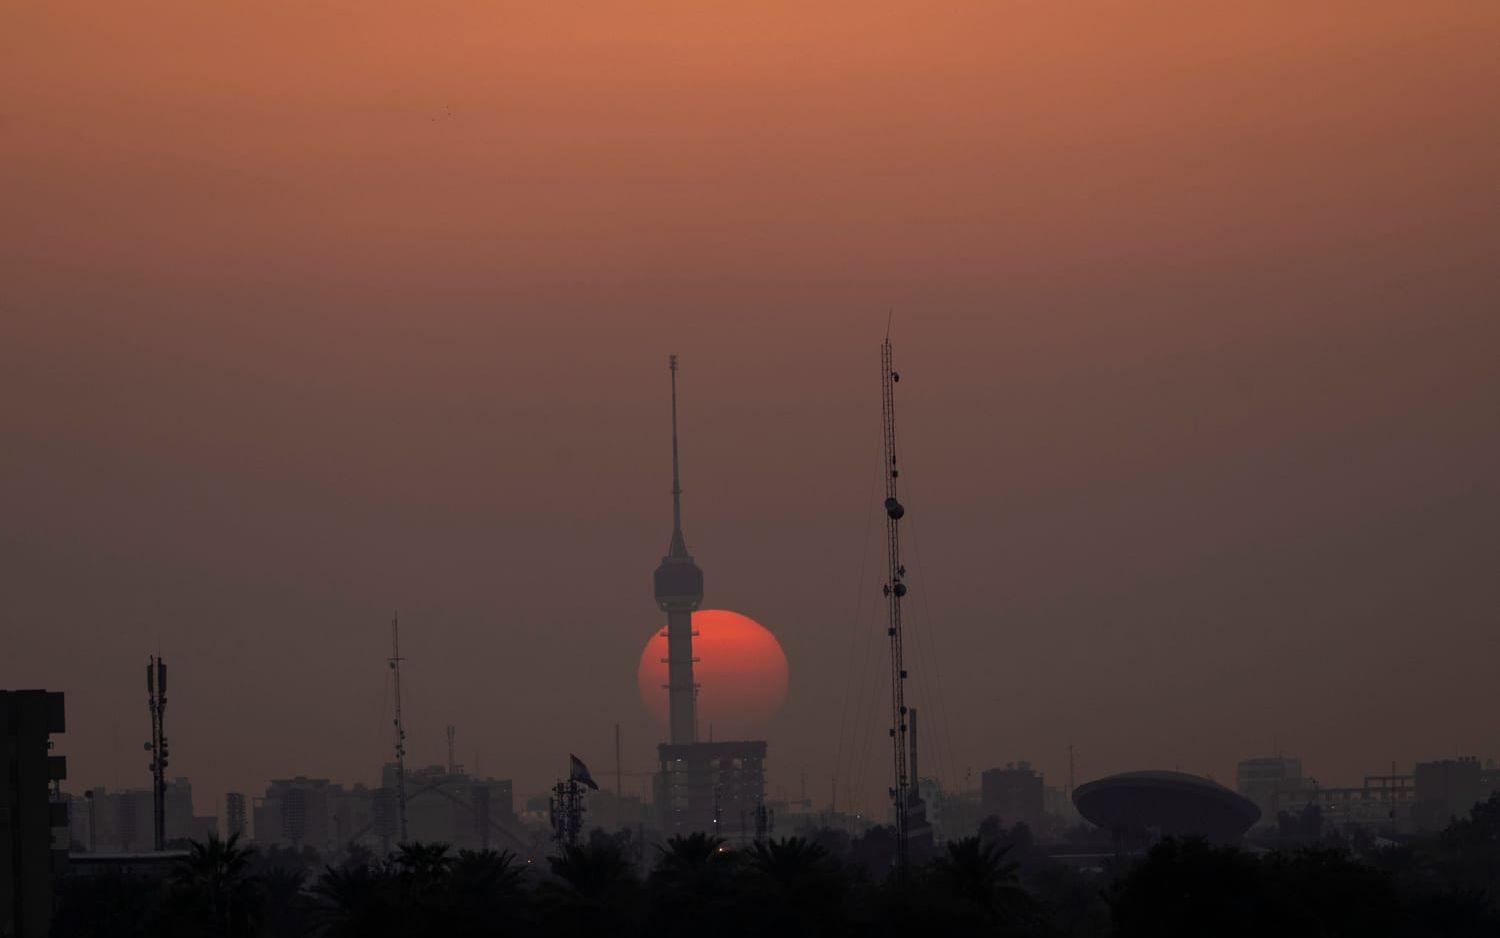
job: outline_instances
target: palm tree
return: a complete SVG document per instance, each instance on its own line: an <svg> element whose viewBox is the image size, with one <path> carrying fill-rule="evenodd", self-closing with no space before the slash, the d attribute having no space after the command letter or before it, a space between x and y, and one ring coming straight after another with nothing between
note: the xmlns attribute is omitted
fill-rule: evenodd
<svg viewBox="0 0 1500 938"><path fill-rule="evenodd" d="M306 913L308 909L308 899L303 890L308 875L302 870L282 867L270 867L257 876L259 906L260 934L282 938L302 934L306 929Z"/></svg>
<svg viewBox="0 0 1500 938"><path fill-rule="evenodd" d="M327 867L311 890L317 902L313 912L314 921L322 927L318 934L326 938L377 938L402 935L404 928L404 914L394 872L386 866Z"/></svg>
<svg viewBox="0 0 1500 938"><path fill-rule="evenodd" d="M525 915L526 895L522 887L525 871L524 865L518 862L515 853L486 850L461 850L452 865L449 883L449 914L448 933L456 938L474 938L512 933Z"/></svg>
<svg viewBox="0 0 1500 938"><path fill-rule="evenodd" d="M721 838L699 832L683 836L672 836L664 846L659 846L658 862L650 877L654 920L653 932L660 934L701 934L704 922L711 922L715 931L722 935L740 923L732 913L733 892L740 855L728 849Z"/></svg>
<svg viewBox="0 0 1500 938"><path fill-rule="evenodd" d="M791 883L802 879L825 865L828 860L828 851L822 846L800 837L782 838L784 839L756 842L750 861L752 868L757 872L779 882Z"/></svg>
<svg viewBox="0 0 1500 938"><path fill-rule="evenodd" d="M178 862L173 879L175 885L204 908L209 926L229 938L246 933L253 908L253 879L249 873L253 850L239 846L239 834L235 833L226 841L220 840L216 834L211 834L206 842L190 841L189 855Z"/></svg>
<svg viewBox="0 0 1500 938"><path fill-rule="evenodd" d="M413 842L400 845L395 860L403 879L422 890L429 890L445 884L451 872L454 861L448 854L449 845L445 843L432 843Z"/></svg>
<svg viewBox="0 0 1500 938"><path fill-rule="evenodd" d="M617 843L606 840L583 845L565 846L560 855L549 858L549 866L554 878L543 882L537 894L550 934L630 934L638 917L637 900L639 885L632 866Z"/></svg>
<svg viewBox="0 0 1500 938"><path fill-rule="evenodd" d="M931 877L940 890L956 899L975 905L991 922L1014 921L1030 912L1031 899L1021 886L1016 873L1019 865L1004 861L1010 847L999 847L974 836L949 843L945 853L931 863Z"/></svg>
<svg viewBox="0 0 1500 938"><path fill-rule="evenodd" d="M695 832L685 836L678 835L669 838L665 846L657 847L660 855L653 876L661 880L676 881L701 878L711 870L716 872L732 864L733 855L728 854L724 839L699 832Z"/></svg>
<svg viewBox="0 0 1500 938"><path fill-rule="evenodd" d="M746 911L759 919L757 931L765 933L812 935L828 934L835 929L848 883L842 872L834 863L825 847L799 837L756 843L749 857L749 875L745 880L747 896Z"/></svg>

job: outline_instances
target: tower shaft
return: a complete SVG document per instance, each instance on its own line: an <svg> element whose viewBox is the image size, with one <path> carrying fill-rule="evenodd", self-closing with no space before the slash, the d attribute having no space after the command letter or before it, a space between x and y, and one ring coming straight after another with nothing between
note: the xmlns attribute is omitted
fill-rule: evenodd
<svg viewBox="0 0 1500 938"><path fill-rule="evenodd" d="M668 651L668 673L670 740L673 744L697 742L696 693L693 664L691 610L669 610L667 615Z"/></svg>

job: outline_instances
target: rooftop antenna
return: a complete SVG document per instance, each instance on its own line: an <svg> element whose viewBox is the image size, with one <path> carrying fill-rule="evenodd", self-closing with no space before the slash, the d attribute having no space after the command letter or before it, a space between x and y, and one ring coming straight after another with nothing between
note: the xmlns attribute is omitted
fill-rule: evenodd
<svg viewBox="0 0 1500 938"><path fill-rule="evenodd" d="M406 755L404 726L402 714L401 695L400 662L403 660L399 651L399 634L398 617L393 612L392 629L392 654L387 662L394 675L394 738L397 773L397 794L399 842L403 843L407 842L407 806L405 784L406 779L405 760Z"/></svg>
<svg viewBox="0 0 1500 938"><path fill-rule="evenodd" d="M167 739L164 733L164 712L166 704L167 668L160 656L148 657L147 679L148 701L152 726L152 740L146 747L153 754L150 768L152 776L154 835L154 849L158 852L165 850L165 798L166 786L165 771L168 765Z"/></svg>
<svg viewBox="0 0 1500 938"><path fill-rule="evenodd" d="M908 676L904 666L901 601L908 591L904 580L906 570L901 560L899 526L905 510L898 498L898 469L894 401L894 384L900 380L892 365L892 348L888 326L887 333L881 347L882 382L883 446L886 480L884 505L887 533L888 579L882 588L888 607L888 636L890 641L891 691L891 726L889 732L893 747L893 784L889 791L893 803L897 845L896 863L898 876L906 877L909 861L909 838L908 807L910 783L907 760L907 708L904 702L904 683Z"/></svg>
<svg viewBox="0 0 1500 938"><path fill-rule="evenodd" d="M570 765L567 779L558 781L553 787L549 803L550 818L553 830L553 839L560 851L577 844L582 827L584 789L599 790L585 763L570 753Z"/></svg>

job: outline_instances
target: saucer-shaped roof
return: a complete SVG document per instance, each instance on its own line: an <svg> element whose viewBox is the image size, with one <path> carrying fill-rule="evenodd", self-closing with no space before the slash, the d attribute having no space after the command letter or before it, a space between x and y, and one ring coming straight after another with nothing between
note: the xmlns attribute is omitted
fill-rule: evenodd
<svg viewBox="0 0 1500 938"><path fill-rule="evenodd" d="M1261 811L1252 801L1209 779L1174 771L1142 771L1113 775L1081 785L1073 792L1073 801L1082 816L1099 827L1125 834L1156 831L1166 836L1199 836L1221 842L1238 840L1259 820Z"/></svg>

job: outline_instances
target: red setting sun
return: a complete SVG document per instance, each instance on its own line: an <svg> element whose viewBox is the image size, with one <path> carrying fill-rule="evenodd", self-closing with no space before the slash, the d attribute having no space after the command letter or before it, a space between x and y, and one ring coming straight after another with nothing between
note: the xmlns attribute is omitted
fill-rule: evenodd
<svg viewBox="0 0 1500 938"><path fill-rule="evenodd" d="M699 739L727 739L763 732L765 724L779 709L786 699L789 673L787 659L775 635L750 617L726 610L710 609L693 612L692 620L694 631L694 678L699 685L698 708ZM665 629L659 629L645 644L638 667L638 683L643 704L666 726L667 720L667 641Z"/></svg>

